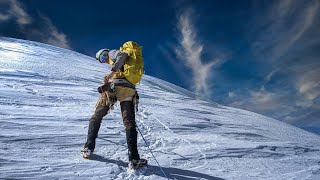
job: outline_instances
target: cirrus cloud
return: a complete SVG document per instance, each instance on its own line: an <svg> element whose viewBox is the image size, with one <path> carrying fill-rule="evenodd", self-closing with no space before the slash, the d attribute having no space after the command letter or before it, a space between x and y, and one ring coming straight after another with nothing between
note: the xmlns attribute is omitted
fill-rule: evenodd
<svg viewBox="0 0 320 180"><path fill-rule="evenodd" d="M0 14L0 23L3 23L13 21L19 26L19 30L22 35L29 40L33 40L68 49L71 49L70 44L67 39L68 39L66 35L57 28L48 17L39 13L39 17L32 17L26 10L22 3L16 0L10 0L6 1L1 1L0 4L2 6L7 6L6 11Z"/></svg>
<svg viewBox="0 0 320 180"><path fill-rule="evenodd" d="M202 57L203 49L204 45L200 43L200 41L198 38L196 30L193 25L191 17L193 13L192 9L187 9L179 16L178 21L177 28L180 34L179 43L179 47L175 49L178 57L186 67L188 67L191 71L190 75L193 83L193 88L197 94L202 94L208 97L212 87L212 83L210 83L210 76L213 71L213 69L217 67L224 62L224 58L216 58L209 61L205 64Z"/></svg>
<svg viewBox="0 0 320 180"><path fill-rule="evenodd" d="M302 126L308 126L305 124L317 124L320 130L319 117L314 116L319 114L319 102L315 101L320 97L320 63L319 58L320 54L317 47L320 45L320 33L319 29L320 21L320 2L316 0L304 1L284 0L271 3L266 13L262 13L265 8L264 4L255 18L249 29L248 39L251 39L251 49L255 59L263 65L266 72L260 89L256 90L250 90L246 97L237 92L238 98L233 91L229 97L230 104L242 108L255 111L282 120ZM278 112L280 108L282 113Z"/></svg>

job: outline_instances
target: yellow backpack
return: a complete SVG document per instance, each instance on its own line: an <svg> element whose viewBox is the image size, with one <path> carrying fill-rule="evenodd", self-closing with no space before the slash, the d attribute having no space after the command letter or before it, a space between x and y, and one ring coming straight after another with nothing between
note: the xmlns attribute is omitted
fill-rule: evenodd
<svg viewBox="0 0 320 180"><path fill-rule="evenodd" d="M123 44L121 48L120 46L120 51L125 52L128 56L127 60L124 63L124 71L123 73L127 80L131 83L135 85L139 83L144 73L144 66L142 54L142 47L137 44L136 42L132 41L128 41Z"/></svg>

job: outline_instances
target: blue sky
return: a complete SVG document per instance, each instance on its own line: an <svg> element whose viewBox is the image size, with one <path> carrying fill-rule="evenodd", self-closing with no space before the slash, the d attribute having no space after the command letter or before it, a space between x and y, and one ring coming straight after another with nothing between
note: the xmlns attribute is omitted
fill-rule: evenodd
<svg viewBox="0 0 320 180"><path fill-rule="evenodd" d="M41 1L33 0L28 1L8 0L0 2L0 35L4 36L37 41L73 50L93 57L96 51L102 48L117 48L124 42L128 40L135 40L143 46L145 62L146 74L160 78L208 97L214 101L229 106L245 109L266 115L312 131L320 131L320 2L316 0L286 0L276 1L268 0L236 1L220 0L182 1L99 1L65 1L59 0L53 1L45 0Z"/></svg>

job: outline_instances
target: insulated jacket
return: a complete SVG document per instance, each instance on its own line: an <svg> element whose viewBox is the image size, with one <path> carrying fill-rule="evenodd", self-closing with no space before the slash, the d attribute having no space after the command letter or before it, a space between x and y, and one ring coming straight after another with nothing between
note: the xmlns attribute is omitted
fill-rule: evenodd
<svg viewBox="0 0 320 180"><path fill-rule="evenodd" d="M119 50L110 50L108 53L109 57L112 67L111 71L116 72L115 74L110 81L114 83L115 86L122 86L129 87L135 89L135 86L125 79L125 75L123 73L124 69L124 65L123 67L125 61L128 57L128 55L126 53Z"/></svg>

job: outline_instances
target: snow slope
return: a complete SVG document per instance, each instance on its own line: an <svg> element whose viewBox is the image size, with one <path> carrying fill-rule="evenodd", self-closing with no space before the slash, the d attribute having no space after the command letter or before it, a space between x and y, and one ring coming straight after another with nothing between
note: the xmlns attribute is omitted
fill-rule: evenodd
<svg viewBox="0 0 320 180"><path fill-rule="evenodd" d="M127 163L127 150L124 129L118 104L110 114L105 117L100 130L95 155L92 160L82 159L80 153L86 138L88 121L94 110L95 103L99 96L96 90L104 74L109 71L109 66L99 63L92 58L72 51L34 42L0 37L0 179L152 179L156 180L165 178L142 140L139 136L138 144L141 156L149 159L150 166L144 174L131 174L126 171ZM238 109L227 107L199 99L192 93L169 83L146 75L138 88L140 95L140 109L137 115L137 122L139 127L165 172L172 179L320 179L320 140L319 136L270 118L254 113Z"/></svg>

